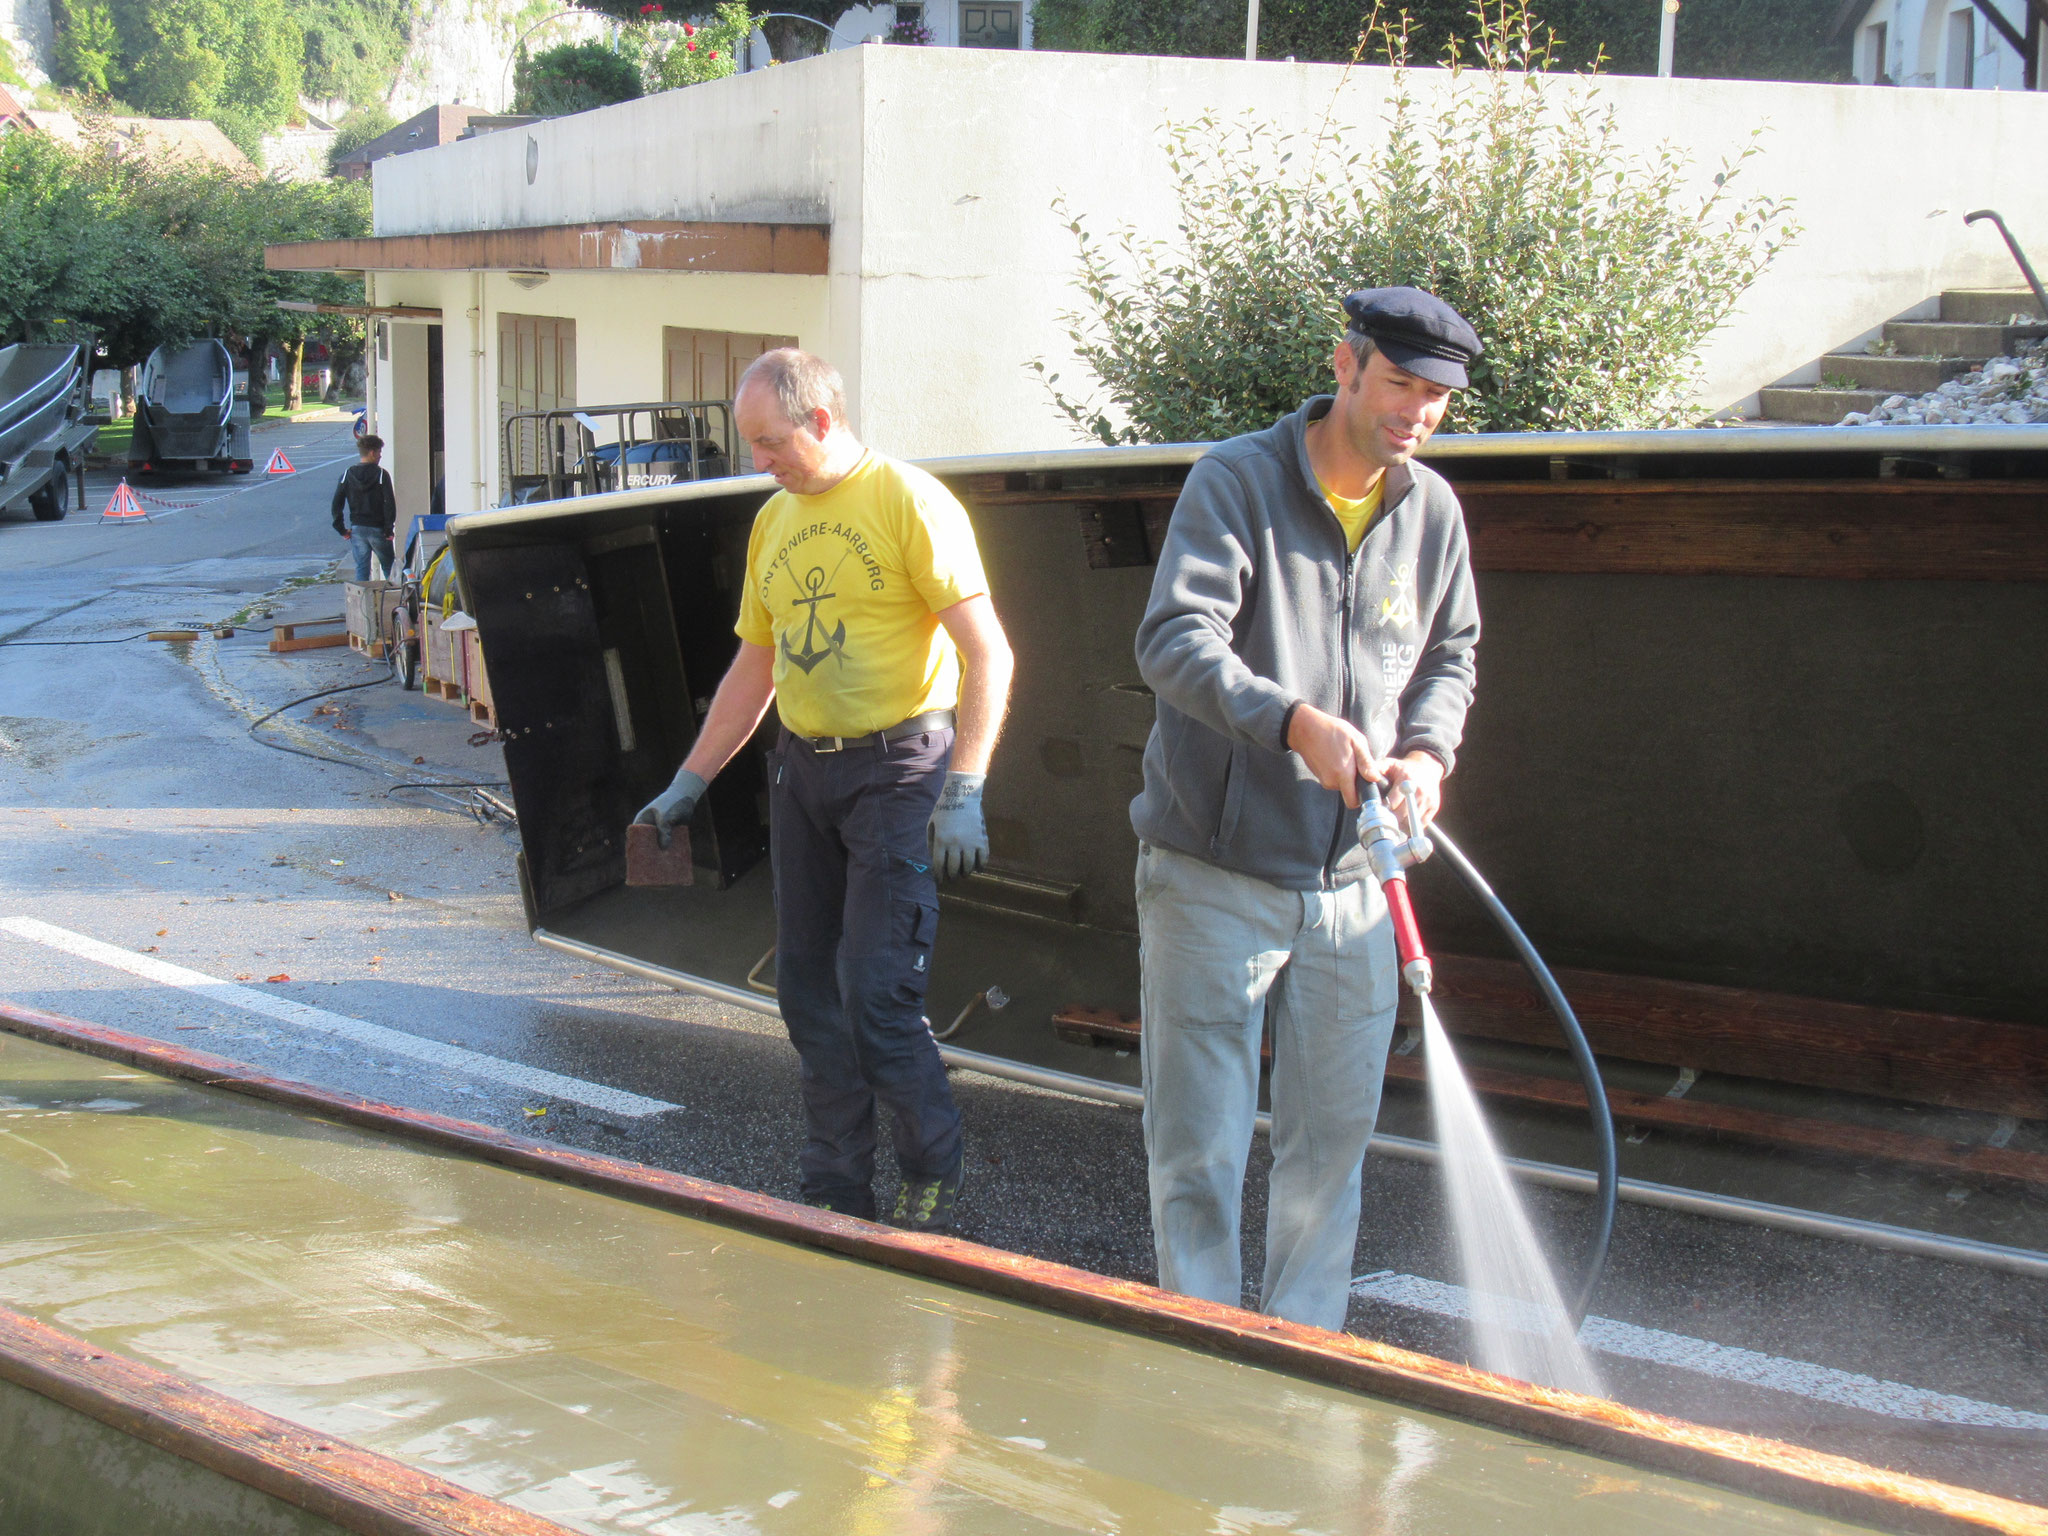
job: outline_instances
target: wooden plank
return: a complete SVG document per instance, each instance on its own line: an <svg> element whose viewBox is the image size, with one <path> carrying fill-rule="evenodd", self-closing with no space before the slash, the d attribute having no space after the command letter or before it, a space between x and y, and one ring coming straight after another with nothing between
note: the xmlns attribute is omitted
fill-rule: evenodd
<svg viewBox="0 0 2048 1536"><path fill-rule="evenodd" d="M319 628L332 624L345 624L343 617L275 625L267 648L273 652L289 652L346 646L350 641L346 628L328 634L300 635L298 631Z"/></svg>
<svg viewBox="0 0 2048 1536"><path fill-rule="evenodd" d="M1490 572L1773 576L1856 579L2048 581L2048 485L2040 482L1893 480L1774 481L1456 482L1468 525L1475 569Z"/></svg>
<svg viewBox="0 0 2048 1536"><path fill-rule="evenodd" d="M2010 1183L2048 1190L2048 1156L1855 1125L1820 1117L1792 1115L1694 1099L1679 1100L1606 1086L1609 1108L1618 1119L1644 1125L1849 1157L1882 1160L1972 1180ZM1476 1091L1486 1096L1583 1112L1588 1104L1583 1086L1575 1081L1468 1066L1464 1073ZM1141 1041L1141 1020L1113 1010L1070 1006L1053 1015L1058 1037L1074 1042L1136 1047ZM1385 1070L1389 1079L1417 1083L1428 1081L1424 1058L1391 1054ZM1270 1044L1262 1045L1262 1058L1270 1063Z"/></svg>
<svg viewBox="0 0 2048 1536"><path fill-rule="evenodd" d="M594 1153L529 1140L499 1130L270 1077L244 1064L11 1003L0 1002L0 1029L160 1073L234 1091L582 1187L979 1291L1101 1325L1125 1329L1268 1368L1500 1427L1629 1463L1889 1530L1932 1533L1995 1532L2011 1536L2048 1536L2048 1509L1859 1463L1847 1458L1632 1409L1622 1404L1524 1383L1365 1338L1318 1329L945 1236L910 1233ZM488 1526L519 1536L520 1526Z"/></svg>
<svg viewBox="0 0 2048 1536"><path fill-rule="evenodd" d="M364 1536L567 1536L567 1529L329 1435L322 1434L123 1356L113 1355L26 1316L0 1308L0 1377L128 1435Z"/></svg>
<svg viewBox="0 0 2048 1536"><path fill-rule="evenodd" d="M2048 1028L1797 997L1712 985L1562 968L1555 973L1596 1054L2025 1118L2048 1118ZM1436 994L1446 1027L1458 1034L1548 1046L1559 1044L1557 1025L1518 962L1449 955L1436 956Z"/></svg>

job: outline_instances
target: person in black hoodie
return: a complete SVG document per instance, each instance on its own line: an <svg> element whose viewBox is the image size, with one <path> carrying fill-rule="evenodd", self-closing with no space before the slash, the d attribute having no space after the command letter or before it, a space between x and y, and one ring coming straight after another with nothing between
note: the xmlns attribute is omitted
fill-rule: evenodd
<svg viewBox="0 0 2048 1536"><path fill-rule="evenodd" d="M356 581L369 581L372 552L380 558L387 577L396 565L393 537L397 518L395 492L391 475L381 467L382 439L372 433L359 439L360 462L346 470L337 485L330 509L336 533L352 540Z"/></svg>

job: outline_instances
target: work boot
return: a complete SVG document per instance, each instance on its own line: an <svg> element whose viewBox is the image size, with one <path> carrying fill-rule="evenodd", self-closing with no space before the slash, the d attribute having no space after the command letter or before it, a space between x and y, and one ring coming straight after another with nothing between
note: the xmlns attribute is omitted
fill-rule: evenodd
<svg viewBox="0 0 2048 1536"><path fill-rule="evenodd" d="M953 1230L955 1204L963 1183L965 1162L964 1157L949 1174L933 1179L904 1178L899 1185L888 1224L914 1232L949 1233Z"/></svg>
<svg viewBox="0 0 2048 1536"><path fill-rule="evenodd" d="M818 1194L805 1194L802 1202L810 1207L869 1221L877 1220L877 1205L871 1190L841 1190Z"/></svg>

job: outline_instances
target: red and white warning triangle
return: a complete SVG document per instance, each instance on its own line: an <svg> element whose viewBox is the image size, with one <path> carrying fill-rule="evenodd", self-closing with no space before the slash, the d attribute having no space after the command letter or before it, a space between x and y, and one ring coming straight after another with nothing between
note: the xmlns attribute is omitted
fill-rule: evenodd
<svg viewBox="0 0 2048 1536"><path fill-rule="evenodd" d="M149 520L149 515L124 478L119 483L115 492L101 515L101 521L110 519L123 520L138 519Z"/></svg>
<svg viewBox="0 0 2048 1536"><path fill-rule="evenodd" d="M281 449L275 449L266 464L264 471L265 475L274 474L293 474L297 473L294 467Z"/></svg>

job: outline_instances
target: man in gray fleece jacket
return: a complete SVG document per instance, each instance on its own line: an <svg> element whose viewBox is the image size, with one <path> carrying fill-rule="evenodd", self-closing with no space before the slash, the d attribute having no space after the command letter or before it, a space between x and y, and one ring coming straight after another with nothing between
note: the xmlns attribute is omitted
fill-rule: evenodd
<svg viewBox="0 0 2048 1536"><path fill-rule="evenodd" d="M1333 354L1338 394L1316 397L1269 429L1225 441L1194 466L1172 516L1135 652L1158 706L1131 821L1141 841L1136 884L1141 939L1146 1143L1160 1284L1233 1306L1243 1301L1238 1213L1257 1100L1263 1023L1272 1017L1273 1158L1260 1310L1327 1329L1344 1325L1359 1220L1362 1165L1376 1119L1400 982L1387 912L1355 834L1361 780L1381 782L1434 815L1472 696L1479 619L1460 504L1445 481L1411 459L1437 425L1480 342L1465 320L1429 293L1394 287L1347 298L1348 332Z"/></svg>

